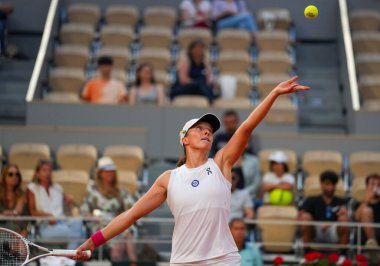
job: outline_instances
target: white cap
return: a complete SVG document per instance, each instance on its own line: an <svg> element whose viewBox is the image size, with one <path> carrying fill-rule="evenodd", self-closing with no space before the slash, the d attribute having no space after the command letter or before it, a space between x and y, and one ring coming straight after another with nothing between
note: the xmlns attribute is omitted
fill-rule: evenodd
<svg viewBox="0 0 380 266"><path fill-rule="evenodd" d="M288 161L288 159L285 153L281 151L277 151L270 154L269 159L269 161L273 161L279 163L287 163Z"/></svg>
<svg viewBox="0 0 380 266"><path fill-rule="evenodd" d="M183 147L182 139L186 136L188 130L198 122L202 122L200 121L206 122L210 124L213 130L213 134L214 133L220 128L220 122L218 118L215 115L208 113L199 118L195 118L190 120L187 122L185 124L179 134L180 142L180 143Z"/></svg>
<svg viewBox="0 0 380 266"><path fill-rule="evenodd" d="M109 157L103 157L98 160L98 168L99 170L110 171L116 171L117 169L115 164L113 160Z"/></svg>

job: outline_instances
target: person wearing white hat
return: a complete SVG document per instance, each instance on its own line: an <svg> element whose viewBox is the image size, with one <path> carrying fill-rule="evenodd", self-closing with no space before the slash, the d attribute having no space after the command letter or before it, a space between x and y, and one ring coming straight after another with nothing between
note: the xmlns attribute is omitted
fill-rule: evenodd
<svg viewBox="0 0 380 266"><path fill-rule="evenodd" d="M284 152L280 151L276 151L269 155L268 159L270 164L270 172L266 173L263 178L263 187L264 197L263 199L264 203L270 203L274 205L280 204L285 205L292 203L292 200L286 204L283 204L280 199L284 191L289 191L291 194L294 188L295 180L293 175L289 173L288 164L288 157ZM277 200L272 201L269 197L272 192ZM278 197L276 197L276 193Z"/></svg>
<svg viewBox="0 0 380 266"><path fill-rule="evenodd" d="M213 134L220 128L220 122L214 114L206 114L202 117L189 120L180 131L179 140L185 155L184 159L180 161L181 166L165 172L159 176L147 193L128 211L118 216L105 227L94 234L76 250L78 255L74 258L82 260L88 259L81 251L88 250L93 250L119 234L128 228L137 220L158 208L166 199L175 219L175 226L173 234L171 258L171 265L202 265L225 266L240 266L240 256L228 226L231 196L231 169L243 152L253 131L266 115L274 102L280 95L302 90L306 90L310 88L295 83L298 77L294 77L279 84L248 117L240 126L227 144L211 159L207 158L213 141Z"/></svg>

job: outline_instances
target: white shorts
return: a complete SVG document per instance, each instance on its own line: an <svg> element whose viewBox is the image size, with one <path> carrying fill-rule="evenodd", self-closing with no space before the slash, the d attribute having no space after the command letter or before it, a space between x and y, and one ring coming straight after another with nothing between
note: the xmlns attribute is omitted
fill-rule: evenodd
<svg viewBox="0 0 380 266"><path fill-rule="evenodd" d="M337 226L336 224L332 224L328 229L324 231L318 226L316 226L316 234L315 241L319 243L338 243L339 241L338 233L337 230Z"/></svg>
<svg viewBox="0 0 380 266"><path fill-rule="evenodd" d="M221 266L240 266L241 264L241 257L239 253L237 252L233 252L222 256L206 260L198 261L194 262L180 263L172 263L169 265L174 266L195 266L193 265L202 266L206 265Z"/></svg>

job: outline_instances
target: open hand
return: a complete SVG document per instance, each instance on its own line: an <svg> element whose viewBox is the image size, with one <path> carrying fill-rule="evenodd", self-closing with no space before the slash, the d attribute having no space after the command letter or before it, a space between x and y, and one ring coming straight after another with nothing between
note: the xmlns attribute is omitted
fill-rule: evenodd
<svg viewBox="0 0 380 266"><path fill-rule="evenodd" d="M294 83L298 80L298 76L295 76L290 79L286 81L282 82L273 89L275 90L273 90L278 96L284 94L292 93L297 91L308 90L310 89L310 87L304 86L297 83Z"/></svg>

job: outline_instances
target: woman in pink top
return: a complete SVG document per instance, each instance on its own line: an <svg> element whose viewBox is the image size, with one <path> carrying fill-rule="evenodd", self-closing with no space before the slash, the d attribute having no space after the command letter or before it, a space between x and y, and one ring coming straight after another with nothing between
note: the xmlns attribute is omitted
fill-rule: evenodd
<svg viewBox="0 0 380 266"><path fill-rule="evenodd" d="M213 135L220 125L218 118L210 113L198 118L189 120L184 126L179 135L185 156L180 160L178 168L164 172L155 182L145 195L129 210L119 215L103 229L97 232L77 249L78 253L75 259L88 259L81 251L88 250L93 250L121 233L139 219L158 208L166 199L175 219L175 225L173 237L171 260L171 265L205 265L236 266L240 265L240 255L229 230L228 224L231 195L231 169L243 152L252 132L263 119L270 109L275 100L281 95L301 90L306 90L310 88L295 83L298 78L294 77L281 83L271 92L240 126L227 144L215 156L213 160L208 158L213 139Z"/></svg>

